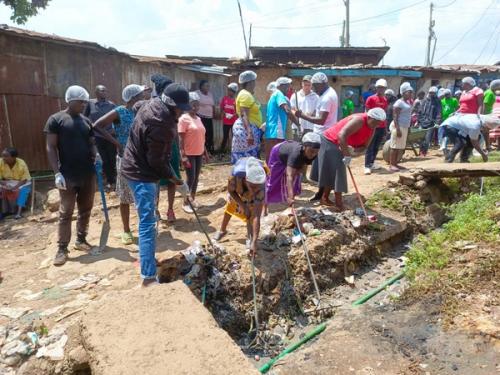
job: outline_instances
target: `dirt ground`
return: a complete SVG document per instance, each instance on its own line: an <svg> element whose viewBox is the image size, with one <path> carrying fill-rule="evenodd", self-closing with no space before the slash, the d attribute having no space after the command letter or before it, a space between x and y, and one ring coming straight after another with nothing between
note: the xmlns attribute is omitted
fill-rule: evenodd
<svg viewBox="0 0 500 375"><path fill-rule="evenodd" d="M52 267L52 260L56 247L57 215L43 212L19 221L7 220L0 224L0 247L2 251L0 295L1 307L21 307L30 311L22 319L24 323L42 319L49 329L56 326L73 327L92 300L98 300L110 293L131 290L139 285L138 252L137 245L123 246L120 241L121 225L116 198L112 192L108 197L111 208L111 234L106 251L100 255L92 255L71 250L69 261L62 267ZM388 312L376 310L366 312L374 317L366 321L362 317L365 313L363 309L355 310L345 309L333 323L317 342L285 360L286 365L276 367L276 373L295 374L331 373L331 369L337 369L339 373L373 374L424 373L449 373L436 367L431 371L427 369L428 363L416 359L411 355L401 355L401 341L386 339L377 327L376 318L382 319ZM198 199L201 206L199 211L203 224L210 234L214 233L220 225L226 196L225 187L230 166L207 166L202 173ZM192 244L194 240L206 241L194 216L182 212L180 199L176 199L175 206L177 221L173 226L161 223L156 257L160 260L172 257ZM390 261L380 263L380 267L386 267L385 271L377 273L375 266L370 273L360 275L355 288L346 285L338 288L331 297L339 299L344 306L370 288L375 286L401 266L401 260L389 257ZM388 182L396 182L400 176L384 170L376 171L370 176L363 175L363 158L353 160L353 171L362 194L368 196L384 188ZM245 259L244 248L244 224L233 219L229 226L230 233L222 243L227 253L234 258ZM88 239L91 244L98 244L102 221L99 197L97 193L92 215ZM408 158L404 164L408 169L437 161L437 155L425 158ZM303 184L303 195L296 206L306 205L306 201L315 192L315 186ZM68 282L90 274L85 283L77 288L64 288ZM394 318L394 327L399 324L409 327L406 320L410 317L403 314L398 318ZM132 231L137 236L137 216L132 208L131 222ZM163 216L166 209L166 192L161 192L160 211ZM346 196L346 201L351 208L358 207L353 193ZM0 327L16 324L12 320L0 315ZM421 320L425 309L415 312L414 321ZM481 363L478 369L491 368L489 363ZM278 212L285 207L273 207L270 212ZM379 298L389 303L388 294ZM478 354L472 350L464 355L472 356ZM318 371L311 369L311 359ZM263 253L262 257L269 257L268 253Z"/></svg>

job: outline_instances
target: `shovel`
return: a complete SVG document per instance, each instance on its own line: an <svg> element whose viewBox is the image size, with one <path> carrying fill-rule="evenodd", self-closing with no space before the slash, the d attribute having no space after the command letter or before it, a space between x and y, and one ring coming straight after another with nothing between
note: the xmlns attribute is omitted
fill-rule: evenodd
<svg viewBox="0 0 500 375"><path fill-rule="evenodd" d="M104 185L102 175L102 160L97 160L95 165L95 169L97 177L98 187L100 192L102 204L105 220L102 226L98 251L101 253L104 249L106 247L110 231L110 223L105 194L104 189Z"/></svg>
<svg viewBox="0 0 500 375"><path fill-rule="evenodd" d="M369 222L377 222L377 218L376 215L368 215L364 204L360 193L352 172L350 166L347 166L352 182L356 192L357 197L359 201L365 217Z"/></svg>

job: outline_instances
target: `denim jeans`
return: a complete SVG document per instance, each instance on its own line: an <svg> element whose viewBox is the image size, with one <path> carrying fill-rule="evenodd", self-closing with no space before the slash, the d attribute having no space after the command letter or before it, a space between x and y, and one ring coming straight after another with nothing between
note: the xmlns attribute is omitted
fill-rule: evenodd
<svg viewBox="0 0 500 375"><path fill-rule="evenodd" d="M459 152L460 154L460 162L468 162L473 150L473 146L469 137L465 137L459 134L458 130L447 125L445 134L454 144L452 150L448 153L445 159L446 162L452 163Z"/></svg>
<svg viewBox="0 0 500 375"><path fill-rule="evenodd" d="M156 227L157 223L156 212L157 184L152 182L144 182L128 180L128 184L134 195L135 203L139 219L139 249L141 272L141 278L146 279L152 279L156 278L156 262L155 258L156 240Z"/></svg>
<svg viewBox="0 0 500 375"><path fill-rule="evenodd" d="M366 151L365 158L365 168L371 168L375 162L375 160L381 144L385 138L386 132L385 126L384 128L376 128L375 133L373 137L371 142Z"/></svg>
<svg viewBox="0 0 500 375"><path fill-rule="evenodd" d="M424 140L423 141L421 144L420 150L425 153L428 151L434 139L436 128L432 127L427 129Z"/></svg>
<svg viewBox="0 0 500 375"><path fill-rule="evenodd" d="M440 148L446 149L448 144L448 138L445 134L445 126L440 126L438 129L438 141Z"/></svg>

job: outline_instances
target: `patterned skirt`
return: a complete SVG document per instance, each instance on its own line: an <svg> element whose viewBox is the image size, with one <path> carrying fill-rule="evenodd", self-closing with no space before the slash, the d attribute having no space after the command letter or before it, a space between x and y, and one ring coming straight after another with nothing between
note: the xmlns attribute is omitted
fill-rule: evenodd
<svg viewBox="0 0 500 375"><path fill-rule="evenodd" d="M233 133L231 153L231 163L234 164L240 159L244 157L250 157L250 156L258 158L260 150L261 139L263 131L253 124L250 124L250 128L253 134L254 144L250 146L248 144L248 137L246 129L243 124L242 120L238 118L233 126Z"/></svg>
<svg viewBox="0 0 500 375"><path fill-rule="evenodd" d="M127 180L121 172L121 166L122 158L117 155L116 160L117 179L116 182L116 193L119 198L121 204L129 204L129 205L134 203L134 199L132 191L131 191Z"/></svg>

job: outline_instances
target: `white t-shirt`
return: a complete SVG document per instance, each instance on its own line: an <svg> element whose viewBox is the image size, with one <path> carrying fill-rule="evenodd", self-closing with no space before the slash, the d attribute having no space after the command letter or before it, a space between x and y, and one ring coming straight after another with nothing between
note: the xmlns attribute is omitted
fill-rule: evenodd
<svg viewBox="0 0 500 375"><path fill-rule="evenodd" d="M402 99L399 99L394 103L393 108L398 108L401 110L399 114L398 121L398 125L402 128L410 128L411 124L411 120L412 104L407 102ZM394 114L393 113L393 118L395 118Z"/></svg>
<svg viewBox="0 0 500 375"><path fill-rule="evenodd" d="M316 116L319 116L321 112L328 112L328 115L324 125L320 125L314 124L314 132L321 134L326 130L337 123L338 113L338 97L336 91L330 86L319 98L318 105L316 111Z"/></svg>
<svg viewBox="0 0 500 375"><path fill-rule="evenodd" d="M315 116L316 111L319 101L319 97L315 92L311 92L306 96L302 89L296 94L294 93L291 98L291 104L292 108L298 109L307 115L311 116ZM314 130L314 124L301 118L299 120L302 130ZM296 96L298 96L298 108L297 107L297 101Z"/></svg>

